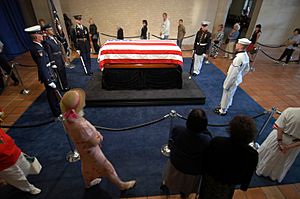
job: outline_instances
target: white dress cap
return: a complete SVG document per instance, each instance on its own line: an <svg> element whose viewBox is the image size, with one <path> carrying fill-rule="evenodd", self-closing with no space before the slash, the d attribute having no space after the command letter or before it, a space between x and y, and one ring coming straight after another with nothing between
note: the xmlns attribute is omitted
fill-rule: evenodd
<svg viewBox="0 0 300 199"><path fill-rule="evenodd" d="M249 39L245 38L240 38L242 39L238 39L238 43L245 45L250 45L251 43L251 41Z"/></svg>
<svg viewBox="0 0 300 199"><path fill-rule="evenodd" d="M210 23L211 22L205 20L200 23L204 26L206 26L210 24Z"/></svg>
<svg viewBox="0 0 300 199"><path fill-rule="evenodd" d="M32 26L25 29L24 31L31 34L41 33L41 26L39 25L34 25L36 26Z"/></svg>

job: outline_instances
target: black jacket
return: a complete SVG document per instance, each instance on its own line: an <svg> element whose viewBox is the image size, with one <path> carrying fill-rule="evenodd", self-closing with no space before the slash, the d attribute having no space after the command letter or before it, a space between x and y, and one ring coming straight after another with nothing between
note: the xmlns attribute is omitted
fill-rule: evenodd
<svg viewBox="0 0 300 199"><path fill-rule="evenodd" d="M97 26L95 24L91 24L89 27L90 34L92 35L92 39L96 40L96 38L97 40L99 36L97 30Z"/></svg>
<svg viewBox="0 0 300 199"><path fill-rule="evenodd" d="M51 37L47 37L42 43L49 57L52 66L53 65L57 65L59 69L65 67L64 59L63 58L61 49L62 51L62 46L58 40L59 39L53 38L57 40L55 42Z"/></svg>
<svg viewBox="0 0 300 199"><path fill-rule="evenodd" d="M124 39L124 35L123 30L122 28L119 28L117 32L117 39L123 40Z"/></svg>
<svg viewBox="0 0 300 199"><path fill-rule="evenodd" d="M194 48L195 52L197 55L201 55L205 53L206 54L208 53L211 41L211 37L212 37L210 32L208 31L202 31L202 29L201 29L197 32L194 43Z"/></svg>
<svg viewBox="0 0 300 199"><path fill-rule="evenodd" d="M88 27L83 26L82 30L77 24L72 30L71 37L72 40L76 49L76 50L80 50L82 52L90 52L90 45L89 32L87 28Z"/></svg>
<svg viewBox="0 0 300 199"><path fill-rule="evenodd" d="M143 26L141 30L141 34L140 37L142 39L147 39L147 26Z"/></svg>
<svg viewBox="0 0 300 199"><path fill-rule="evenodd" d="M247 145L241 145L233 142L230 138L224 137L215 137L212 141L205 154L204 161L204 168L205 172L217 180L224 184L235 185L241 185L240 189L246 191L248 187L251 180L253 174L256 169L256 166L258 162L258 152L251 147Z"/></svg>
<svg viewBox="0 0 300 199"><path fill-rule="evenodd" d="M52 69L48 54L42 46L36 43L33 43L33 45L30 51L33 59L37 65L38 67L38 72L39 80L43 83L48 84L52 82L55 82L56 80L53 69Z"/></svg>
<svg viewBox="0 0 300 199"><path fill-rule="evenodd" d="M184 173L192 175L198 175L202 173L202 162L203 154L204 150L208 147L211 139L211 135L208 131L200 132L194 132L184 127L178 126L173 128L172 133L170 144L171 153L170 156L170 160L173 166L178 170Z"/></svg>

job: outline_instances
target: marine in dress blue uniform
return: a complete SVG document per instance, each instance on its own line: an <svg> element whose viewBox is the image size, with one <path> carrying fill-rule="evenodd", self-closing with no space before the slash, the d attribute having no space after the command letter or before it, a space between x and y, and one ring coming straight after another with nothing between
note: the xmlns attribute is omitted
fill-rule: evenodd
<svg viewBox="0 0 300 199"><path fill-rule="evenodd" d="M87 75L91 75L93 74L91 71L91 67L90 48L91 50L90 43L89 32L87 27L81 24L81 19L82 19L81 15L75 15L74 17L76 21L76 25L75 26L72 30L71 34L71 38L77 51L81 54L79 55L82 56L84 62L87 70Z"/></svg>
<svg viewBox="0 0 300 199"><path fill-rule="evenodd" d="M53 68L57 75L58 84L61 90L65 91L69 90L69 87L66 72L65 66L65 62L62 53L62 45L58 39L56 37L50 24L46 24L42 29L47 35L42 44L46 51L50 60L51 66Z"/></svg>
<svg viewBox="0 0 300 199"><path fill-rule="evenodd" d="M46 90L48 102L50 106L50 108L54 116L57 117L59 116L61 112L60 110L59 101L57 97L56 96L56 78L53 70L51 66L50 60L48 55L41 43L43 40L43 36L42 34L40 25L36 25L25 29L25 32L27 32L31 35L33 42L33 43L32 47L30 51L33 59L37 65L38 67L38 73L39 81L44 84Z"/></svg>

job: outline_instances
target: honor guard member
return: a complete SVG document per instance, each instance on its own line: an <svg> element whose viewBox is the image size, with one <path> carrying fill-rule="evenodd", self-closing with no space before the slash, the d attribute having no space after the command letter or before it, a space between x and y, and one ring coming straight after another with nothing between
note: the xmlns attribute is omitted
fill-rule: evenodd
<svg viewBox="0 0 300 199"><path fill-rule="evenodd" d="M235 59L234 57L233 61L228 70L226 78L224 81L223 86L223 92L221 102L219 107L215 109L215 113L216 113L223 116L227 114L228 108L232 105L233 97L238 86L242 82L244 75L250 71L249 58L246 49L251 43L251 41L246 38L241 38L243 39L239 39L237 44L236 45L235 49L237 53Z"/></svg>
<svg viewBox="0 0 300 199"><path fill-rule="evenodd" d="M51 66L52 68L56 73L59 86L62 91L68 91L69 89L66 72L65 66L65 62L62 53L62 45L55 35L52 27L50 24L46 24L42 29L47 35L47 36L42 43L42 44L46 51L50 60Z"/></svg>
<svg viewBox="0 0 300 199"><path fill-rule="evenodd" d="M71 38L78 53L82 57L87 71L86 70L87 75L92 75L91 68L90 48L90 42L88 28L81 23L82 16L80 15L76 15L74 16L76 23L76 24L72 31Z"/></svg>
<svg viewBox="0 0 300 199"><path fill-rule="evenodd" d="M193 56L194 59L193 74L191 75L195 76L199 75L204 61L205 56L207 59L208 57L208 53L211 41L212 34L208 31L208 26L210 22L206 21L202 21L200 30L197 32L194 44L194 51Z"/></svg>
<svg viewBox="0 0 300 199"><path fill-rule="evenodd" d="M33 43L32 47L30 51L33 59L37 65L38 67L38 74L40 82L45 84L44 85L46 90L48 102L50 106L52 112L55 117L58 117L61 113L58 99L56 96L56 80L55 75L50 62L49 57L44 48L42 44L43 38L40 25L36 25L25 29L25 33L26 32L30 34L33 41Z"/></svg>

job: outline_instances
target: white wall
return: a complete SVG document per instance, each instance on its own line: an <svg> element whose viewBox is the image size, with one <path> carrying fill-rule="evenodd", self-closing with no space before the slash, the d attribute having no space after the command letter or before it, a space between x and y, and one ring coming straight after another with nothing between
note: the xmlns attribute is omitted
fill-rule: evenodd
<svg viewBox="0 0 300 199"><path fill-rule="evenodd" d="M282 44L293 31L295 28L300 27L300 0L263 0L263 2L257 19L256 24L262 24L262 35L259 42L266 44L272 44L276 45L278 44Z"/></svg>
<svg viewBox="0 0 300 199"><path fill-rule="evenodd" d="M171 29L170 38L176 38L177 34L178 19L182 18L188 35L195 34L199 28L202 20L207 20L214 22L217 14L218 4L225 0L143 0L89 0L85 1L71 0L61 0L62 11L67 14L70 18L74 15L81 14L83 15L83 24L88 26L88 20L90 17L94 18L95 23L98 27L99 31L116 36L116 26L119 25L123 27L125 36L133 36L140 35L140 31L142 24L142 20L145 19L148 21L148 28L152 35L153 34L158 35L160 31L160 25L162 22L162 13L167 11L171 24ZM184 40L184 44L193 43L194 38L190 39ZM108 37L101 36L101 42L104 42ZM210 27L211 31L213 28L213 23Z"/></svg>

